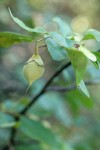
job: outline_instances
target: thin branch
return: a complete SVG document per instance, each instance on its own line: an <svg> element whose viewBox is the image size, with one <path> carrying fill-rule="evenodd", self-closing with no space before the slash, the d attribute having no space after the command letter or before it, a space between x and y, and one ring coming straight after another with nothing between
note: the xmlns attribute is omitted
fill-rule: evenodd
<svg viewBox="0 0 100 150"><path fill-rule="evenodd" d="M52 82L58 75L59 77L59 75L64 69L68 68L71 64L71 62L68 62L68 63L64 65L56 71L53 75L47 82L44 86L42 90L34 97L32 99L29 103L19 114L19 116L17 116L13 119L15 119L15 121L19 121L20 119L20 115L24 115L29 109L38 99L39 97L43 95L46 91L46 90ZM9 142L10 145L14 146L15 144L15 140L14 140L17 130L15 127L12 127L11 132L11 136ZM9 146L7 145L2 149L5 150L10 150Z"/></svg>
<svg viewBox="0 0 100 150"><path fill-rule="evenodd" d="M50 86L45 89L45 92L51 91L58 92L68 92L77 88L76 84L72 84L72 85L66 87L64 86ZM85 83L87 86L91 86L100 85L100 80L95 80L93 81L85 81ZM1 109L2 111L3 112L13 116L13 117L18 118L18 117L20 114L19 113L9 112L11 111L6 111Z"/></svg>
<svg viewBox="0 0 100 150"><path fill-rule="evenodd" d="M77 88L76 84L72 84L72 85L66 87L64 86L50 86L45 89L45 92L49 92L47 91L51 92L49 91L58 92L68 92L73 90ZM96 80L94 81L85 81L85 83L87 86L91 86L100 85L100 80ZM11 115L15 118L17 119L18 118L20 114L18 113L14 113L9 111L5 111L3 110L1 111L7 113ZM15 121L17 121L16 119Z"/></svg>
<svg viewBox="0 0 100 150"><path fill-rule="evenodd" d="M54 74L47 82L41 91L34 97L32 99L29 103L20 113L21 114L25 114L29 109L37 100L38 98L46 92L46 90L52 82L54 79L55 78L65 69L69 67L71 64L71 62L68 62L68 63L64 65L54 73Z"/></svg>
<svg viewBox="0 0 100 150"><path fill-rule="evenodd" d="M72 85L67 87L61 86L52 86L47 88L46 91L50 91L63 92L67 92L73 90L77 88L76 84L74 84ZM95 85L100 84L100 80L99 82L97 81L87 81L84 83L88 86L94 86Z"/></svg>
<svg viewBox="0 0 100 150"><path fill-rule="evenodd" d="M74 89L76 89L76 85L74 84L72 85L67 87L61 86L51 86L46 89L46 91L50 91L59 92L66 92L70 91Z"/></svg>

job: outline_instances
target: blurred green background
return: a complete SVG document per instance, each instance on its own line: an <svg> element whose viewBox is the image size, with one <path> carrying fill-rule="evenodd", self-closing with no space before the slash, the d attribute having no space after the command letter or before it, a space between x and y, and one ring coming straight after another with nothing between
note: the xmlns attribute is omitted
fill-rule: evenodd
<svg viewBox="0 0 100 150"><path fill-rule="evenodd" d="M42 122L47 126L51 128L55 133L61 137L66 144L65 150L100 150L100 88L100 83L89 86L88 87L90 94L93 100L93 107L91 102L86 102L89 100L79 92L76 89L69 92L65 92L63 93L59 92L49 91L44 95L40 97L36 104L29 109L28 115L34 119L38 118ZM8 6L12 11L12 12L16 17L20 19L28 26L33 28L38 26L42 26L49 31L57 31L57 25L51 20L55 17L60 17L68 23L68 28L72 31L80 34L84 33L88 28L93 28L100 31L100 0L40 0L0 0L0 31L10 31L27 35L32 35L34 40L41 38L35 34L29 33L18 26L12 19L8 11ZM22 109L29 99L29 97L25 91L28 85L23 75L22 68L26 61L30 58L34 51L34 43L33 42L29 43L25 43L17 44L9 48L0 48L0 116L4 118L4 123L8 122L3 115L6 114L17 112ZM40 54L44 62L46 70L44 76L40 79L34 83L29 92L30 95L36 95L43 86L48 79L52 76L56 69L63 65L67 61L65 60L59 62L53 61L51 57L46 48L40 48ZM75 77L74 72L72 67L70 67L66 70L64 70L62 74L53 81L52 85L66 86L71 85L75 82ZM8 142L10 134L10 128L3 127L3 123L1 120L0 125L0 150ZM91 64L89 64L85 76L85 80L92 80L100 81L100 71L96 70ZM90 40L85 43L90 50L100 50L100 43L93 41L95 40ZM33 149L39 150L39 147L34 148L30 147L26 147L29 145L16 144L16 150ZM16 142L19 139L23 141L25 137L19 132L16 138ZM50 150L44 146L44 150ZM64 150L64 148L60 149Z"/></svg>

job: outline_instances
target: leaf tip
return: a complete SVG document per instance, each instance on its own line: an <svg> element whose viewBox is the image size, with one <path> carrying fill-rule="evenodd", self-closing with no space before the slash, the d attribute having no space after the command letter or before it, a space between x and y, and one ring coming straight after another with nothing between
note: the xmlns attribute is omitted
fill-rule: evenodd
<svg viewBox="0 0 100 150"><path fill-rule="evenodd" d="M10 8L8 6L8 10L10 14L11 16L12 14Z"/></svg>

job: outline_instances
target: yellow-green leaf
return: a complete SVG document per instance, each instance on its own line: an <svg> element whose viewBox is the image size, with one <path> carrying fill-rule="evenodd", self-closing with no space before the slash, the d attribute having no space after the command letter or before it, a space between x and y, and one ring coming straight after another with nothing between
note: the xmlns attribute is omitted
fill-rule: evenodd
<svg viewBox="0 0 100 150"><path fill-rule="evenodd" d="M82 51L82 52L86 57L94 62L97 60L95 55L85 47L84 46L80 46L79 50Z"/></svg>
<svg viewBox="0 0 100 150"><path fill-rule="evenodd" d="M86 56L82 53L82 51L75 49L71 48L73 49L69 48L67 48L68 53L72 64L76 74L76 82L78 86L81 81L82 79L83 81L84 74L87 66L88 60Z"/></svg>
<svg viewBox="0 0 100 150"><path fill-rule="evenodd" d="M9 10L10 14L15 23L16 23L21 27L29 32L39 33L42 34L46 33L46 30L43 28L42 27L30 28L24 24L21 20L13 16L13 15L10 9Z"/></svg>
<svg viewBox="0 0 100 150"><path fill-rule="evenodd" d="M23 42L30 42L34 39L32 37L23 35L21 34L10 32L0 32L0 47L5 48L6 48L13 45L13 44L17 44Z"/></svg>

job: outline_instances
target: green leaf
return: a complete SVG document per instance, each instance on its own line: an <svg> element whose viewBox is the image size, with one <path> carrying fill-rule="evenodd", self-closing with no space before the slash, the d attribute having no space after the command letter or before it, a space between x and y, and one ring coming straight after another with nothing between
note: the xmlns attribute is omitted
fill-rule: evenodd
<svg viewBox="0 0 100 150"><path fill-rule="evenodd" d="M0 128L6 128L11 127L15 125L15 121L14 121L13 117L12 117L9 115L5 113L1 112L0 113Z"/></svg>
<svg viewBox="0 0 100 150"><path fill-rule="evenodd" d="M65 38L61 35L55 32L49 32L49 34L51 37L52 38L61 46L63 47L67 47L67 46Z"/></svg>
<svg viewBox="0 0 100 150"><path fill-rule="evenodd" d="M19 127L22 132L29 137L34 140L34 139L49 145L52 146L59 146L59 143L57 138L55 134L49 129L44 126L41 122L37 121L31 120L25 117L21 117L21 123L20 127Z"/></svg>
<svg viewBox="0 0 100 150"><path fill-rule="evenodd" d="M0 47L6 48L14 44L20 43L23 42L31 42L33 40L32 37L26 36L20 34L9 32L0 32Z"/></svg>
<svg viewBox="0 0 100 150"><path fill-rule="evenodd" d="M68 49L67 49L70 59L76 74L76 81L77 85L79 85L81 81L82 79L83 81L84 74L87 66L88 60L86 56L80 51L76 49L72 49L70 48Z"/></svg>
<svg viewBox="0 0 100 150"><path fill-rule="evenodd" d="M96 62L92 62L96 69L99 69L99 62L97 60Z"/></svg>
<svg viewBox="0 0 100 150"><path fill-rule="evenodd" d="M100 52L93 52L93 53L96 57L98 62L100 63Z"/></svg>
<svg viewBox="0 0 100 150"><path fill-rule="evenodd" d="M89 29L85 34L82 40L84 40L95 39L95 40L100 42L100 32L94 29Z"/></svg>
<svg viewBox="0 0 100 150"><path fill-rule="evenodd" d="M55 17L54 19L53 17L53 21L57 23L59 26L59 30L62 34L63 35L66 37L67 36L70 34L71 34L71 30L68 24L60 18L59 17Z"/></svg>
<svg viewBox="0 0 100 150"><path fill-rule="evenodd" d="M85 94L80 91L76 89L74 90L73 90L69 92L65 95L67 95L67 98L66 98L69 103L72 107L72 110L77 112L77 110L81 107L79 106L84 106L88 108L92 108L93 106L93 102L90 97L86 96Z"/></svg>
<svg viewBox="0 0 100 150"><path fill-rule="evenodd" d="M96 57L97 61L92 63L95 65L94 66L98 69L100 68L100 52L93 52L93 53Z"/></svg>
<svg viewBox="0 0 100 150"><path fill-rule="evenodd" d="M86 48L87 47L80 46L79 48L80 52L81 50L83 54L88 58L94 62L97 60L95 55Z"/></svg>
<svg viewBox="0 0 100 150"><path fill-rule="evenodd" d="M46 45L47 43L48 50L51 56L54 60L60 61L66 58L67 58L67 54L66 50L57 43L57 42L50 38L47 38L46 41Z"/></svg>
<svg viewBox="0 0 100 150"><path fill-rule="evenodd" d="M10 8L9 11L12 18L15 22L16 23L21 27L29 32L39 33L42 34L46 33L46 30L45 29L41 27L37 27L33 29L28 27L28 26L25 25L22 21L15 17L13 15L11 12Z"/></svg>
<svg viewBox="0 0 100 150"><path fill-rule="evenodd" d="M78 87L86 96L90 97L89 94L88 90L87 89L83 80L81 80L81 81L78 86Z"/></svg>

